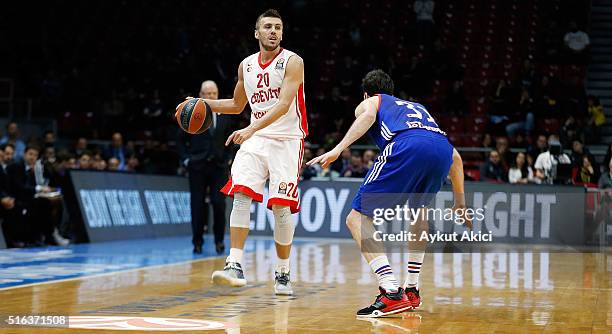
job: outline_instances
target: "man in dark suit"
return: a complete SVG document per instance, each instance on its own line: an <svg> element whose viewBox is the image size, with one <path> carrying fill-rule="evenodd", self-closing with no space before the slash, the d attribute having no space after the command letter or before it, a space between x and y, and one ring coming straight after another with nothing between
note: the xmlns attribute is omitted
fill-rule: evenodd
<svg viewBox="0 0 612 334"><path fill-rule="evenodd" d="M48 186L37 184L35 173L35 166L39 156L40 148L33 146L27 146L22 160L12 164L7 167L8 184L9 194L15 198L16 205L22 208L21 212L24 216L20 220L20 230L25 229L29 236L28 241L32 242L37 245L44 241L49 244L56 244L55 235L57 231L57 223L53 217L51 202L43 197L36 196L39 194L51 193L54 190Z"/></svg>
<svg viewBox="0 0 612 334"><path fill-rule="evenodd" d="M227 178L231 157L231 149L224 145L226 139L232 132L232 121L229 116L213 113L213 121L209 129L200 135L191 135L181 131L179 142L179 147L181 158L188 171L191 197L191 211L194 253L198 254L202 253L203 235L208 224L209 210L208 198L212 205L214 222L213 227L216 253L220 254L224 252L225 248L223 243L226 223L225 210L225 199L220 192ZM200 98L213 99L218 99L218 88L214 81L203 81L199 94Z"/></svg>
<svg viewBox="0 0 612 334"><path fill-rule="evenodd" d="M6 168L5 159L6 159L4 151L6 144L0 145L0 222L2 222L2 229L4 234L0 229L0 238L2 238L5 233L6 235L6 239L10 247L23 247L23 241L22 243L16 230L16 224L17 224L15 215L17 212L17 208L15 205L15 198L8 193L8 176L5 169ZM0 248L2 248L4 242L0 239Z"/></svg>

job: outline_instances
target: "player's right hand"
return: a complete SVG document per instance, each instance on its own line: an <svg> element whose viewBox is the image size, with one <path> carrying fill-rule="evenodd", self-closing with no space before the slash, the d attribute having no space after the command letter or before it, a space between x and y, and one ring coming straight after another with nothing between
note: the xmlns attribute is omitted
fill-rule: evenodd
<svg viewBox="0 0 612 334"><path fill-rule="evenodd" d="M318 163L320 164L322 168L326 168L332 163L336 160L337 160L341 153L341 151L336 151L338 150L334 149L330 151L311 160L306 163L309 166L311 166Z"/></svg>

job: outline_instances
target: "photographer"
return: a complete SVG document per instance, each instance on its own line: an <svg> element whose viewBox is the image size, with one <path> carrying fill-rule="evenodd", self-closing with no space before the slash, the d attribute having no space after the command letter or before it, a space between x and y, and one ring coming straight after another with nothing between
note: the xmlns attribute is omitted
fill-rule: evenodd
<svg viewBox="0 0 612 334"><path fill-rule="evenodd" d="M565 175L566 173L560 173L561 168L560 165L564 165L563 171L567 169L571 173L571 159L562 151L562 147L558 136L554 135L550 135L548 141L548 150L538 155L534 166L536 170L536 178L543 184L563 183L567 183L571 175Z"/></svg>

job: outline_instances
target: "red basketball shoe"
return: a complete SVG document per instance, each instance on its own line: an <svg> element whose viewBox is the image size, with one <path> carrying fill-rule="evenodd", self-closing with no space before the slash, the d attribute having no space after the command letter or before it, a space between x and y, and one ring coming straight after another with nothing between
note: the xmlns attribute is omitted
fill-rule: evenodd
<svg viewBox="0 0 612 334"><path fill-rule="evenodd" d="M375 302L371 305L358 311L357 314L358 317L368 317L372 318L385 316L402 312L412 309L412 305L408 299L403 289L399 288L398 292L390 293L386 292L383 288L379 287L380 293L376 298Z"/></svg>
<svg viewBox="0 0 612 334"><path fill-rule="evenodd" d="M419 294L419 290L416 289L416 287L405 288L405 293L407 298L410 302L412 306L413 309L418 309L421 304L421 299Z"/></svg>

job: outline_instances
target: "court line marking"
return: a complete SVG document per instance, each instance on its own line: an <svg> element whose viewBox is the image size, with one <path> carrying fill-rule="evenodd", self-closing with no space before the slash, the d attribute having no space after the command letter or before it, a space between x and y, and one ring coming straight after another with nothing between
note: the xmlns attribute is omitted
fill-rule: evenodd
<svg viewBox="0 0 612 334"><path fill-rule="evenodd" d="M227 257L224 255L217 255L219 256L214 256L178 262L139 267L130 269L113 271L111 272L80 276L69 278L53 280L53 279L46 281L13 286L9 287L0 288L0 291L2 291L23 288L35 286L40 285L59 283L71 281L78 280L108 276L115 274L119 274L132 272L141 270L145 270L169 266L182 265L197 262L209 260L213 260Z"/></svg>
<svg viewBox="0 0 612 334"><path fill-rule="evenodd" d="M102 277L120 273L125 273L137 271L176 265L182 265L197 262L222 258L226 258L226 255L217 255L196 259L188 260L172 263L160 264L129 269L89 275L84 275L75 277L53 280L53 279L41 282L31 283L8 287L0 288L1 291L30 287L40 285L52 284L84 279ZM309 238L300 238L297 240L293 240L300 242L302 241L306 243L316 241L326 243L325 241L333 238ZM256 240L261 239L268 240L266 236L252 236L251 238Z"/></svg>

